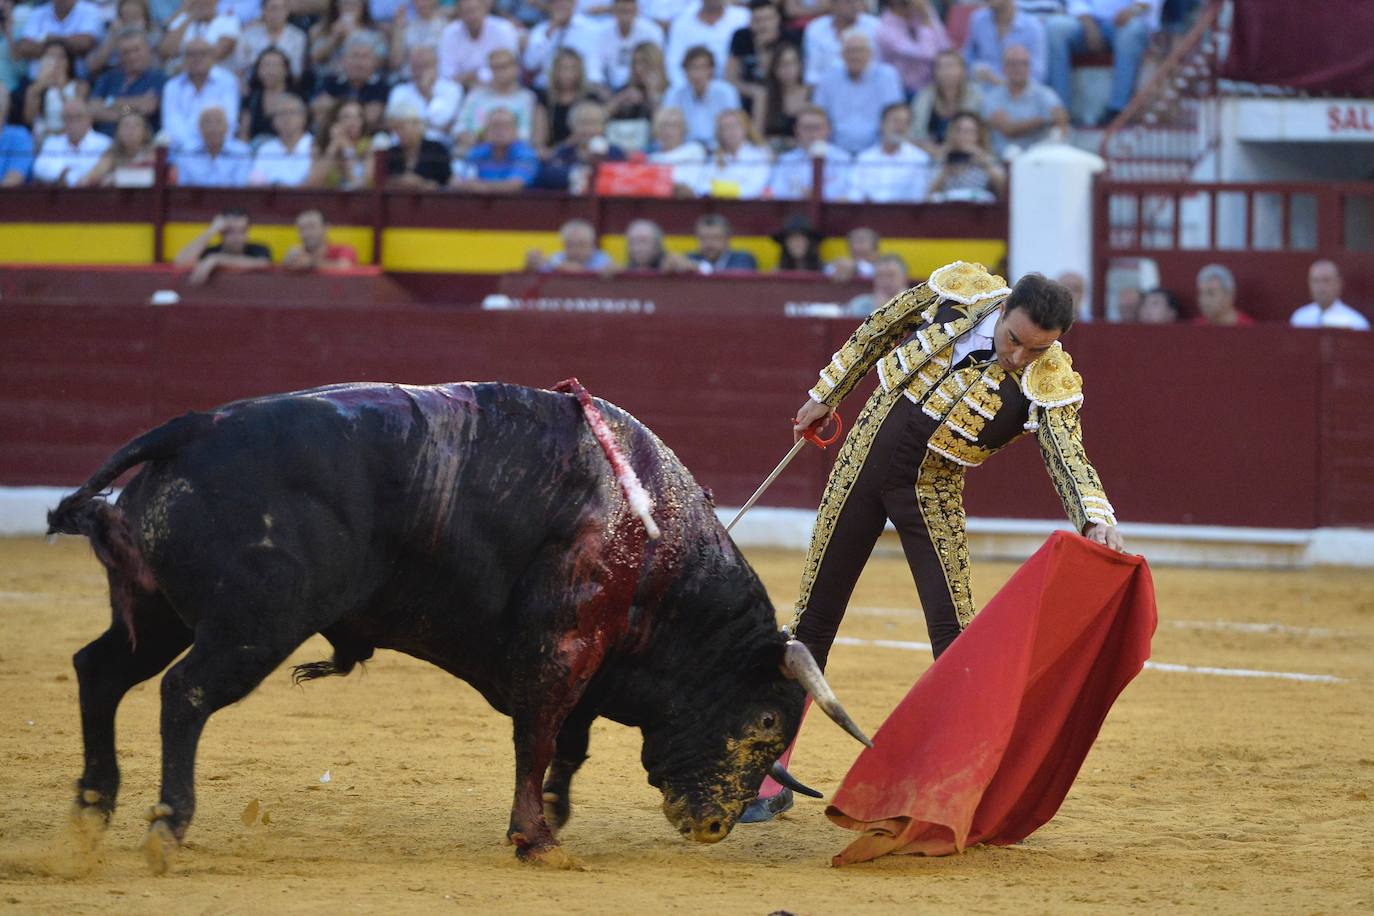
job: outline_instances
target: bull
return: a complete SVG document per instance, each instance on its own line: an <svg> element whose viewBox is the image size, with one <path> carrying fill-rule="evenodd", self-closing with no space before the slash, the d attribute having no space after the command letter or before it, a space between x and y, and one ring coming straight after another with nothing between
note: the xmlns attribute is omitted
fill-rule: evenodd
<svg viewBox="0 0 1374 916"><path fill-rule="evenodd" d="M85 759L75 801L75 815L100 833L115 809L120 783L114 743L115 711L126 692L186 652L161 681L162 781L143 846L150 868L164 872L188 830L196 805L193 774L198 742L210 714L243 698L314 633L325 635L333 657L295 668L297 682L347 673L381 647L410 654L467 681L513 722L516 787L506 836L522 860L567 865L555 835L571 815L570 785L588 750L590 725L599 715L642 730L642 765L670 823L691 840L713 843L726 837L767 773L806 792L776 761L798 731L807 694L859 740L868 741L843 711L807 650L780 631L764 587L716 519L710 499L670 449L633 417L608 403L585 401L602 419L603 442L587 424L575 396L488 382L420 387L387 384L342 385L246 400L174 419L128 443L49 514L49 531L85 535L107 572L112 612L110 628L75 654ZM628 462L650 496L662 536L652 540L610 467L615 457ZM114 504L100 495L127 471L141 465Z"/></svg>

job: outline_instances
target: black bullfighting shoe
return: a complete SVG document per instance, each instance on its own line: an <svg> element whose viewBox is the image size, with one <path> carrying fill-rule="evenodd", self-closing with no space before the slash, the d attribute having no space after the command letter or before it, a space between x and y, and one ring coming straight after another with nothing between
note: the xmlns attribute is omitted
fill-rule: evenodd
<svg viewBox="0 0 1374 916"><path fill-rule="evenodd" d="M794 792L790 789L784 788L777 794L767 798L756 798L745 810L738 822L744 824L760 823L768 821L793 807L794 803Z"/></svg>

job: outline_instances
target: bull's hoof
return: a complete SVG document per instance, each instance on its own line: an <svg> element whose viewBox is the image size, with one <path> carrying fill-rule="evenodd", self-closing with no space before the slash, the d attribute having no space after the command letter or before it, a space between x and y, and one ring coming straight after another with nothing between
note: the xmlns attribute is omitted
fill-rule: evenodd
<svg viewBox="0 0 1374 916"><path fill-rule="evenodd" d="M517 844L516 854L518 860L526 864L562 870L580 870L581 866L557 844L537 846L522 846Z"/></svg>
<svg viewBox="0 0 1374 916"><path fill-rule="evenodd" d="M142 851L146 862L151 872L156 875L166 874L170 869L180 845L171 826L167 822L165 815L152 820L142 846ZM154 807L150 814L154 813L160 808L166 808L165 804ZM171 813L169 808L167 814Z"/></svg>
<svg viewBox="0 0 1374 916"><path fill-rule="evenodd" d="M98 851L109 822L109 814L93 804L83 803L83 798L78 798L72 806L69 822L69 833L72 849L79 863L88 866L94 865L98 855Z"/></svg>
<svg viewBox="0 0 1374 916"><path fill-rule="evenodd" d="M545 791L542 797L545 820L555 832L562 829L570 818L571 810L570 800L566 797L555 792Z"/></svg>

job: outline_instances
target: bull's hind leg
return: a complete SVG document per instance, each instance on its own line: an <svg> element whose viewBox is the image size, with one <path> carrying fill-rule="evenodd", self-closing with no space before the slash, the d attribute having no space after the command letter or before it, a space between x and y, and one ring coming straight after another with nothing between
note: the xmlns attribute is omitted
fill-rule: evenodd
<svg viewBox="0 0 1374 916"><path fill-rule="evenodd" d="M128 690L158 673L191 643L191 633L159 593L138 592L131 599L132 636L118 612L110 628L75 654L73 662L78 678L84 753L84 770L76 784L75 819L86 842L93 842L115 809L120 783L115 744L115 720L118 707Z"/></svg>

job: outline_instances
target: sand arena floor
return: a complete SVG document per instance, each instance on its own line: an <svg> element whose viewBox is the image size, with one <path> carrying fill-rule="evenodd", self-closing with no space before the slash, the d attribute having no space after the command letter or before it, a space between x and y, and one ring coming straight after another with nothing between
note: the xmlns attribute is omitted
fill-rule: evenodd
<svg viewBox="0 0 1374 916"><path fill-rule="evenodd" d="M78 860L66 834L72 782L81 767L76 685L69 658L109 620L103 574L82 540L67 538L51 547L34 538L0 542L0 911L69 913L382 912L500 911L610 913L690 909L698 913L1009 912L1139 912L1181 908L1225 912L1374 912L1374 575L1357 571L1265 572L1156 570L1161 618L1153 658L1172 664L1338 676L1336 683L1154 670L1145 671L1120 698L1059 815L1022 845L939 859L897 857L837 870L827 861L854 836L829 824L821 803L807 801L773 824L741 828L715 847L687 845L668 826L638 761L638 733L604 721L594 728L590 759L574 785L574 816L561 837L583 870L564 874L520 866L502 843L513 782L509 724L465 685L425 664L384 651L362 673L294 688L284 667L245 701L214 716L201 743L198 771L199 811L173 875L151 878L137 849L159 778L157 681L131 691L119 714L123 801L96 862ZM831 680L860 723L873 730L929 662L929 653L851 644L832 654ZM925 641L911 584L900 558L872 562L841 635L866 640ZM832 791L856 753L849 739L821 717L808 720L792 770L817 787ZM780 608L789 605L801 557L757 551L752 557ZM1007 564L976 566L976 593L988 599L1012 569ZM317 637L292 662L324 658L328 646Z"/></svg>

